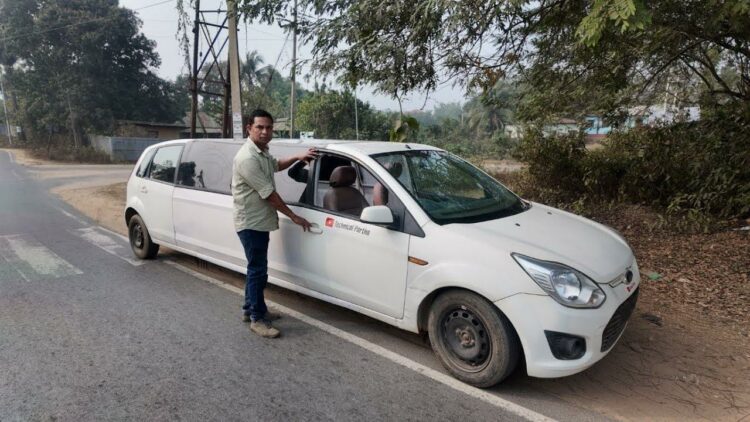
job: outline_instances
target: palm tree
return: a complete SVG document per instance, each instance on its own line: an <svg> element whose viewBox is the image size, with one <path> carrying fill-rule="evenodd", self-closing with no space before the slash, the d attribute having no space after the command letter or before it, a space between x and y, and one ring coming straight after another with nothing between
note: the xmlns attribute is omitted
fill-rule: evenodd
<svg viewBox="0 0 750 422"><path fill-rule="evenodd" d="M262 86L262 67L264 60L257 50L254 50L246 54L245 60L241 63L240 74L240 78L243 89L248 89L252 86Z"/></svg>
<svg viewBox="0 0 750 422"><path fill-rule="evenodd" d="M516 88L510 83L505 81L501 81L490 91L479 97L475 97L466 104L464 108L466 115L467 126L478 136L489 134L504 130L505 126L513 119L513 115L517 102L517 95Z"/></svg>

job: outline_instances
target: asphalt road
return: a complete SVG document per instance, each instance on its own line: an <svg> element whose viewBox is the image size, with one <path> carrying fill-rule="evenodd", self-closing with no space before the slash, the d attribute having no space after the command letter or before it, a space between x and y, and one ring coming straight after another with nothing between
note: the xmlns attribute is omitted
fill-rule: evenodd
<svg viewBox="0 0 750 422"><path fill-rule="evenodd" d="M508 420L545 417L561 420L604 420L602 416L571 405L533 388L520 370L503 385L486 391L459 387L429 373L445 374L422 338L343 309L273 287L268 297L291 311L278 324L284 336L271 341L254 336L240 320L241 295L189 273L197 268L236 287L242 276L209 268L184 255L167 252L147 263L134 260L124 239L95 225L47 192L52 182L33 178L5 152L0 151L0 421L35 420Z"/></svg>

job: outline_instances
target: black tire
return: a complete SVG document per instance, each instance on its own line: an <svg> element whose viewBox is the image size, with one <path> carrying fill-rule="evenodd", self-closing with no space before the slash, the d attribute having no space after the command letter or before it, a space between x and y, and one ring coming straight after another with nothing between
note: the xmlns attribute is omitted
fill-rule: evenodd
<svg viewBox="0 0 750 422"><path fill-rule="evenodd" d="M428 322L428 331L432 348L445 368L456 378L475 387L488 388L500 382L512 373L518 363L520 350L519 341L509 321L495 306L482 297L471 292L459 290L450 290L437 297L431 307Z"/></svg>
<svg viewBox="0 0 750 422"><path fill-rule="evenodd" d="M153 242L147 229L145 224L142 219L138 214L134 214L129 221L128 228L129 238L132 251L139 259L152 259L156 257L159 249L159 245Z"/></svg>

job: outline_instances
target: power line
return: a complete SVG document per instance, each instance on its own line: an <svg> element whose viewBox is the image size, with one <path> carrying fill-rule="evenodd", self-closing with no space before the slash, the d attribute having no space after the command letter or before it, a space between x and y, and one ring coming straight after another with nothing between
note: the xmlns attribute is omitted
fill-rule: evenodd
<svg viewBox="0 0 750 422"><path fill-rule="evenodd" d="M268 94L269 89L274 75L274 72L278 66L281 56L285 49L289 36L288 32L281 50L278 55L276 61L269 74L268 80L264 89L264 93L260 100L262 102ZM256 106L255 108L261 107L262 103Z"/></svg>
<svg viewBox="0 0 750 422"><path fill-rule="evenodd" d="M0 41L5 41L28 37L29 36L37 35L52 32L71 27L92 23L105 21L112 20L118 18L118 16L111 17L105 17L88 20L70 24L42 31L34 31L22 34L15 35L3 38L0 38ZM141 7L140 8L130 9L128 10L136 11L141 10L160 5L173 2L175 0L165 0L160 2Z"/></svg>

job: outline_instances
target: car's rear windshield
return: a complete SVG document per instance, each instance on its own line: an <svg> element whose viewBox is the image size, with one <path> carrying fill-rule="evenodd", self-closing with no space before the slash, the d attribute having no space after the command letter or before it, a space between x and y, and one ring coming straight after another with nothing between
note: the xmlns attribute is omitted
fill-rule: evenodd
<svg viewBox="0 0 750 422"><path fill-rule="evenodd" d="M433 221L439 224L460 223L471 223L501 218L522 212L528 208L522 200L494 179L467 162L447 152L431 150L411 150L392 153L378 154L371 156L396 178L403 187L407 190Z"/></svg>

